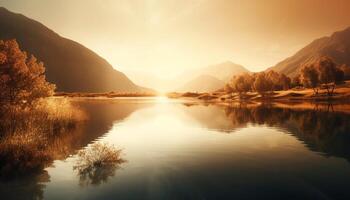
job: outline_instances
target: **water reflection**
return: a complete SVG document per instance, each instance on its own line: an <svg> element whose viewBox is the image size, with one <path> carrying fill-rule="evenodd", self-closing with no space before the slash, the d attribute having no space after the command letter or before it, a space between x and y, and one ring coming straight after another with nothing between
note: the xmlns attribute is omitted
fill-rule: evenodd
<svg viewBox="0 0 350 200"><path fill-rule="evenodd" d="M276 127L284 129L307 145L311 150L320 152L326 155L341 157L345 158L350 162L350 122L349 124L350 114L345 112L335 112L329 111L329 106L325 105L327 109L322 109L320 105L316 105L311 109L302 109L294 110L290 108L283 108L275 107L272 105L258 105L260 106L225 107L226 116L229 118L233 125L240 127L250 124L266 125L272 127Z"/></svg>
<svg viewBox="0 0 350 200"><path fill-rule="evenodd" d="M26 176L17 177L17 179L12 178L11 180L1 181L0 182L0 193L3 199L43 199L44 195L45 184L50 181L50 177L46 170L41 170L34 173L30 174Z"/></svg>
<svg viewBox="0 0 350 200"><path fill-rule="evenodd" d="M97 143L99 142L93 144L87 148L79 151L77 155L77 158L73 167L73 170L76 170L80 178L80 185L83 186L94 185L98 185L102 183L106 183L109 178L114 176L116 170L120 168L122 164L126 162L122 157L122 149L117 149L112 145L105 143Z"/></svg>
<svg viewBox="0 0 350 200"><path fill-rule="evenodd" d="M1 135L0 140L0 194L8 199L43 199L43 193L46 183L50 182L50 176L45 169L53 164L54 160L64 160L103 135L116 123L122 121L135 111L142 108L151 106L153 104L128 103L128 104L112 101L106 102L102 100L77 100L72 102L88 114L88 120L71 129L59 134L44 138L40 135L27 134L15 135ZM119 165L112 165L105 168L94 171L94 173L87 177L91 178L91 183L96 184L100 181L107 180L107 177L113 175Z"/></svg>
<svg viewBox="0 0 350 200"><path fill-rule="evenodd" d="M203 127L225 133L233 133L251 125L262 125L282 129L287 133L292 135L307 145L310 150L320 152L326 155L346 158L350 162L350 111L347 105L337 105L337 111L334 111L334 106L331 104L309 104L293 109L294 105L286 104L242 104L230 105L200 104L196 103L190 104L185 103L186 113L200 123Z"/></svg>
<svg viewBox="0 0 350 200"><path fill-rule="evenodd" d="M74 102L89 114L88 122L58 137L52 137L45 153L51 158L38 159L37 152L28 159L24 157L12 157L28 150L7 146L0 156L0 161L3 171L0 176L0 193L8 199L65 199L114 199L118 196L122 199L193 199L274 198L290 197L295 199L300 198L345 198L350 196L344 192L349 185L350 175L350 126L348 122L350 115L344 107L324 105L308 106L274 104L218 105L213 104L164 102L160 103L126 101L94 100L83 100ZM87 164L85 157L79 157L78 150L87 149L101 141L111 143L116 147L125 149L125 154L106 165L94 164ZM36 166L30 177L11 169L29 169L29 166ZM91 185L99 187L80 187Z"/></svg>

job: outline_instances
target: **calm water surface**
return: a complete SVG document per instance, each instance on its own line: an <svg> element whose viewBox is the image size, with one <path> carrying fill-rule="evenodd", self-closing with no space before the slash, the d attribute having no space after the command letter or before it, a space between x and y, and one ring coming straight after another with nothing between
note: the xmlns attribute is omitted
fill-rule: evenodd
<svg viewBox="0 0 350 200"><path fill-rule="evenodd" d="M57 147L57 157L53 164L37 173L26 177L18 177L0 182L0 191L5 199L153 199L350 199L350 131L349 114L320 109L294 110L287 108L277 108L270 106L233 106L193 104L161 99L123 99L121 100L85 100L76 102L89 116L89 120L68 137L60 138L62 144ZM93 177L81 177L73 168L77 158L76 154L79 149L87 148L95 142L106 142L122 149L122 156L127 162L121 164L119 169L99 174Z"/></svg>

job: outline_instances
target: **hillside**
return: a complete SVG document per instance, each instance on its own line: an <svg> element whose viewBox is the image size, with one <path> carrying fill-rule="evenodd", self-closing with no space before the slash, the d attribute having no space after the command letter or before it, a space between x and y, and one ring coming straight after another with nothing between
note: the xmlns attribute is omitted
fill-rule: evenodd
<svg viewBox="0 0 350 200"><path fill-rule="evenodd" d="M182 87L176 90L178 92L189 92L187 91L196 92L209 92L217 90L225 86L225 82L214 77L209 75L201 75L192 80L188 82Z"/></svg>
<svg viewBox="0 0 350 200"><path fill-rule="evenodd" d="M297 52L297 53L290 57L280 62L267 70L274 70L278 72L283 73L291 77L296 76L299 70L301 65L306 63L311 62L318 58L322 56L329 56L334 59L337 64L345 64L350 66L350 27L345 30L333 33L330 37L325 37L315 40L311 43Z"/></svg>
<svg viewBox="0 0 350 200"><path fill-rule="evenodd" d="M0 39L16 39L22 49L36 56L41 61L45 63L47 80L56 84L58 91L73 92L107 92L111 91L124 92L141 92L149 90L136 85L131 81L122 73L116 70L104 59L92 51L80 44L71 40L62 37L42 24L34 20L28 18L20 14L13 13L4 8L0 7Z"/></svg>

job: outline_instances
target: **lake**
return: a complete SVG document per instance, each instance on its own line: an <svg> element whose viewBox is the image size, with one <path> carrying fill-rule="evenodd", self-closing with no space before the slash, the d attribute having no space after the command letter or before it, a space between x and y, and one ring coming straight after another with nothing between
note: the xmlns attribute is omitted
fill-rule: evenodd
<svg viewBox="0 0 350 200"><path fill-rule="evenodd" d="M74 131L53 141L54 162L30 175L8 177L0 182L1 199L350 199L350 112L331 105L312 105L306 108L295 106L277 105L220 105L159 98L86 99L74 100L74 104L87 113L88 119ZM74 170L77 157L77 151L88 147L97 142L112 144L117 148L122 150L123 163L115 169L105 171L101 170L98 174L83 176Z"/></svg>

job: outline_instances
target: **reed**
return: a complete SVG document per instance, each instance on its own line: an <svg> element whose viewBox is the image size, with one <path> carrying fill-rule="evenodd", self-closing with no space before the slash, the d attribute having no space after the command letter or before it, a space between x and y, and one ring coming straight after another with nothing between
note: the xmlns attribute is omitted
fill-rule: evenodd
<svg viewBox="0 0 350 200"><path fill-rule="evenodd" d="M54 152L51 147L53 139L63 134L75 129L77 125L86 119L86 115L80 109L73 105L68 100L62 99L49 99L39 101L29 107L23 107L11 105L5 105L1 107L0 112L0 177L13 177L18 175L29 174L38 170L41 170L51 164L53 160Z"/></svg>

